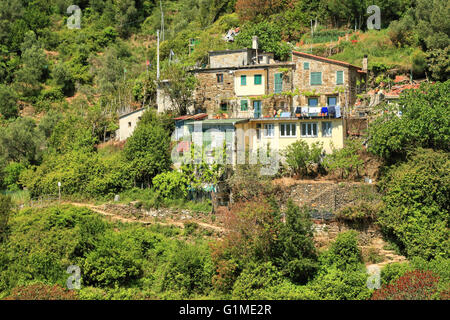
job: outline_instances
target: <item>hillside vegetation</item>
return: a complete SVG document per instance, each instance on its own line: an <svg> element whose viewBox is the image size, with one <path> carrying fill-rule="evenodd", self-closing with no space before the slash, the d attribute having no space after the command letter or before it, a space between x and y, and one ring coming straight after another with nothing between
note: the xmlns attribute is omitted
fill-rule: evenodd
<svg viewBox="0 0 450 320"><path fill-rule="evenodd" d="M160 41L161 79L171 80L170 97L178 109L172 114L156 114L157 61L156 32L162 28L160 2L155 0L13 0L0 2L0 298L140 299L370 299L404 297L427 299L449 299L449 226L450 66L449 62L450 4L444 0L379 0L375 1L331 0L163 0L164 28ZM367 287L367 275L356 232L341 233L327 249L315 248L310 208L300 208L285 198L286 206L277 202L278 191L269 177L259 175L259 167L242 166L233 171L226 165L189 162L174 171L171 158L173 117L185 111L197 82L188 69L206 65L208 51L250 47L253 35L258 35L261 50L274 53L277 60L286 60L298 43L312 41L315 54L330 56L325 44L333 40L331 57L359 65L364 55L369 55L369 74L380 79L392 74L411 74L414 79L430 79L415 90L404 90L397 104L379 105L380 116L371 122L366 136L361 139L348 139L344 147L324 156L319 143L310 148L300 140L285 151L289 161L277 173L276 177L316 178L361 181L366 174L365 159L373 159L381 165L377 179L380 195L374 208L369 198L347 209L347 218L368 221L379 226L392 247L408 258L408 263L386 267L382 274L383 289L377 292ZM45 207L29 206L31 200L58 196L60 181L62 200L102 202L113 201L115 194L147 209L173 207L210 212L211 200L202 198L201 186L220 182L231 190L233 205L223 212L224 228L231 231L221 241L205 236L192 224L184 229L108 222L88 209L56 204ZM149 107L132 135L123 146L108 142L118 128L118 115L143 106ZM82 288L74 292L64 289L70 264L81 267ZM377 4L382 11L381 30L367 30L367 6ZM67 9L72 4L79 5L82 14L79 29L69 29ZM426 278L427 293L402 291L401 283L414 283ZM231 27L241 29L234 42L225 42L222 37ZM349 34L349 40L333 41L342 34ZM309 36L317 20L316 38ZM190 49L190 39L194 39L195 46Z"/></svg>

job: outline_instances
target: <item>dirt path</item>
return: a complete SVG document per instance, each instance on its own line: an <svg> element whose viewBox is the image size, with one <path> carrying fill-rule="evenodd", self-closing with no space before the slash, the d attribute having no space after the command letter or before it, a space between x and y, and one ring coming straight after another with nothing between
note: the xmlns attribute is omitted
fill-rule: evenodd
<svg viewBox="0 0 450 320"><path fill-rule="evenodd" d="M378 254L379 254L384 257L384 260L381 262L373 264L367 264L366 267L367 269L374 270L378 267L380 271L385 265L400 262L406 262L408 261L405 256L399 255L393 250L387 250L383 248L386 244L386 242L382 239L379 238L374 241L370 247L373 248L378 249Z"/></svg>
<svg viewBox="0 0 450 320"><path fill-rule="evenodd" d="M154 224L158 224L168 226L176 226L181 228L185 228L185 223L171 219L167 219L164 223L151 218L135 218L135 219L123 217L123 216L106 211L92 204L87 203L65 202L68 204L79 207L85 207L95 212L105 216L112 220L119 221L127 223L139 223L147 225ZM189 219L184 222L195 222L201 227L208 229L212 229L217 232L221 233L225 233L227 230L221 227L206 223Z"/></svg>

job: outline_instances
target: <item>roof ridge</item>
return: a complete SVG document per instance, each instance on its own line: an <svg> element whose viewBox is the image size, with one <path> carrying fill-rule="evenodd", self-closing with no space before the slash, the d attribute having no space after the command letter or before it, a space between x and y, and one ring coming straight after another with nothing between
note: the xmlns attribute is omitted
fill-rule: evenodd
<svg viewBox="0 0 450 320"><path fill-rule="evenodd" d="M334 63L342 64L360 69L362 70L362 67L357 66L344 61L337 60L323 57L311 54L293 50L292 53L295 54L302 55L318 59Z"/></svg>

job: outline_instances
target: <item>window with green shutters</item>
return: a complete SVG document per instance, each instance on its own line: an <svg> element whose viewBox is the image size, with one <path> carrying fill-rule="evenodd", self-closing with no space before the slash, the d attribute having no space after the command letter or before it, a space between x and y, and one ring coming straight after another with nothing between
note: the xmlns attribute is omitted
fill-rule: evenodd
<svg viewBox="0 0 450 320"><path fill-rule="evenodd" d="M322 83L322 72L311 72L311 76L310 83L312 85L321 85Z"/></svg>
<svg viewBox="0 0 450 320"><path fill-rule="evenodd" d="M309 62L304 62L304 70L309 70Z"/></svg>
<svg viewBox="0 0 450 320"><path fill-rule="evenodd" d="M277 73L275 74L274 89L274 93L281 93L282 91L282 73Z"/></svg>
<svg viewBox="0 0 450 320"><path fill-rule="evenodd" d="M241 85L246 85L246 75L241 75Z"/></svg>
<svg viewBox="0 0 450 320"><path fill-rule="evenodd" d="M248 109L248 101L246 100L241 100L241 111L247 111Z"/></svg>
<svg viewBox="0 0 450 320"><path fill-rule="evenodd" d="M262 75L260 74L255 74L254 77L254 84L257 85L258 85L262 84Z"/></svg>
<svg viewBox="0 0 450 320"><path fill-rule="evenodd" d="M344 82L344 72L342 71L337 71L336 74L336 84L338 85L342 85Z"/></svg>

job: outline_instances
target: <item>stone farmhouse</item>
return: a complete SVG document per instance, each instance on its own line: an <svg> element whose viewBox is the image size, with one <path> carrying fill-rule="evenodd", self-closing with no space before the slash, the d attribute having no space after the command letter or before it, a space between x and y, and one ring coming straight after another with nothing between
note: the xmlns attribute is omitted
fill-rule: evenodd
<svg viewBox="0 0 450 320"><path fill-rule="evenodd" d="M333 146L337 148L343 148L345 133L343 114L352 107L356 100L358 82L367 77L367 57L363 62L363 68L341 61L334 60L301 52L293 51L289 62L277 62L271 53L258 52L258 47L254 40L253 48L209 52L209 65L205 68L195 69L191 71L198 78L198 85L194 93L194 113L207 114L207 119L199 121L177 121L178 137L184 135L193 142L201 138L206 149L220 146L222 141L226 141L227 149L233 164L240 163L239 157L244 155L246 151L254 152L268 147L280 151L299 139L303 139L310 144L322 141L325 152L331 152Z"/></svg>

